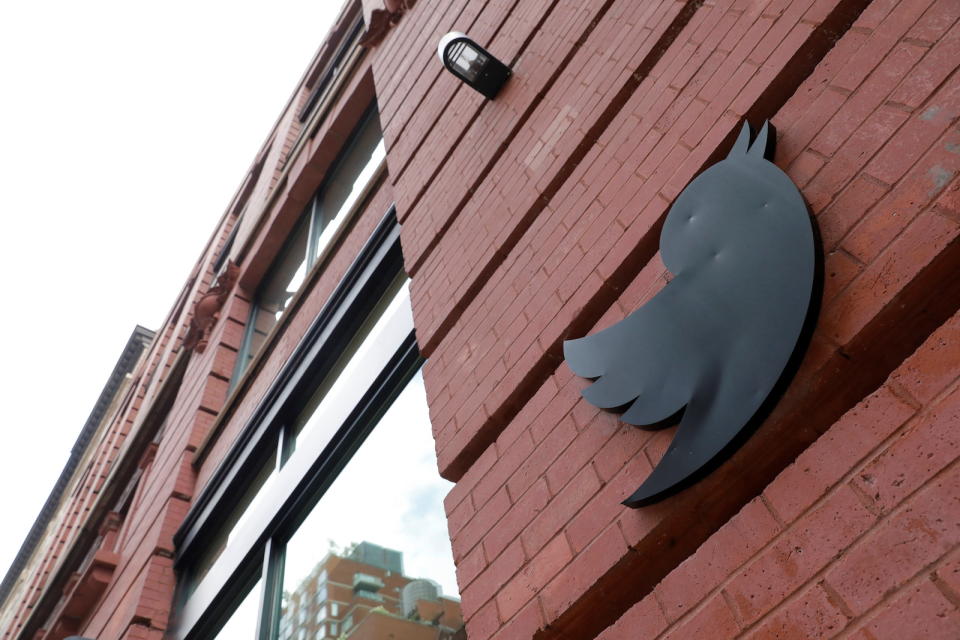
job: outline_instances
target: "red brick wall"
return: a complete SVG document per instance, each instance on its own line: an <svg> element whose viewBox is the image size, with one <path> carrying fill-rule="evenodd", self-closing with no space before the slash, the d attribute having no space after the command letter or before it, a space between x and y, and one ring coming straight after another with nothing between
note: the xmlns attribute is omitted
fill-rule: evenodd
<svg viewBox="0 0 960 640"><path fill-rule="evenodd" d="M209 424L222 404L225 384L211 363L223 357L223 345L214 335L204 352L194 354L181 382L181 391L166 420L164 437L154 453L148 453L141 463L141 476L123 481L135 483L135 499L121 525L115 550L120 559L105 591L83 620L79 630L86 636L102 638L123 638L139 632L162 634L169 621L175 584L172 560L174 551L172 536L186 514L193 494L194 472L191 466L192 453L183 445L193 432ZM215 240L201 255L194 281L187 286L188 303L175 309L163 330L168 339L153 347L167 359L163 377L156 376L144 377L143 386L150 389L148 403L156 400L156 393L180 347L195 302L209 287L213 280L212 265L237 220L227 215L214 235Z"/></svg>
<svg viewBox="0 0 960 640"><path fill-rule="evenodd" d="M639 637L688 638L830 638L843 632L854 638L896 638L953 639L960 629L960 468L957 464L960 412L960 313L931 336L880 388L856 405L756 497L616 623L598 636L598 640L634 639Z"/></svg>
<svg viewBox="0 0 960 640"><path fill-rule="evenodd" d="M278 371L392 202L392 187L385 182L372 192L365 206L348 225L327 258L315 268L324 275L302 292L300 304L262 364L262 369L251 385L237 389L226 414L222 415L227 399L227 391L249 312L249 290L243 283L255 286L311 193L315 190L331 160L371 99L369 74L361 68L331 110L331 116L288 167L286 177L278 187L284 191L264 217L269 222L254 239L247 258L241 263L240 286L233 290L209 336L209 343L203 353L193 353L179 393L167 419L166 431L151 465L145 470L138 487L139 500L121 550L123 561L112 584L85 625L89 635L105 638L162 636L170 618L176 578L172 568L173 536L189 509L191 500L204 486ZM205 291L212 279L210 268L215 252L204 257ZM299 130L296 124L290 132L279 132L288 143ZM204 462L198 465L194 454L206 447ZM232 226L228 225L219 231L223 243ZM212 432L218 418L222 422L220 430Z"/></svg>
<svg viewBox="0 0 960 640"><path fill-rule="evenodd" d="M188 321L192 304L210 282L197 277L202 263L209 263L230 230L226 219L201 257L196 271L181 293L187 303L174 305L162 330L131 375L130 400L115 401L90 447L87 460L88 471L80 470L74 488L61 502L60 511L65 517L49 524L44 542L35 553L35 562L25 570L31 586L23 596L7 604L14 612L2 632L4 639L18 637L42 593L50 587L49 582L83 530L97 532L103 522L90 522L90 514L134 427L142 422L142 409L156 399L156 393L165 380ZM112 627L118 638L134 615L163 627L170 605L162 609L138 610L137 590L129 591L136 578L169 561L172 544L158 545L157 538L169 540L172 531L162 529L156 514L167 509L167 501L159 499L132 509L120 528L127 547L103 550L119 552L119 562L112 575L113 582L93 609L79 623L99 630L106 619L112 617ZM65 603L61 598L37 635L36 639L65 636L55 625ZM170 572L155 584L172 596L173 576ZM93 542L94 550L106 543L102 537ZM175 482L178 476L171 474L169 480Z"/></svg>
<svg viewBox="0 0 960 640"><path fill-rule="evenodd" d="M655 3L571 2L417 3L377 50L373 64L401 220L418 337L428 361L424 372L442 474L458 482L446 502L470 639L593 637L649 594L769 485L799 455L872 392L960 306L960 206L960 129L960 47L957 3L948 0ZM634 511L619 506L662 456L674 432L631 429L580 400L581 381L561 362L561 341L610 326L655 294L669 278L657 254L660 225L675 196L703 168L725 155L744 117L756 124L769 117L779 129L777 162L800 187L822 232L824 291L818 324L792 384L752 438L729 461L696 486L662 503ZM495 101L486 102L417 51L428 50L450 29L464 30L513 67L516 73ZM882 420L890 432L901 424L892 407Z"/></svg>
<svg viewBox="0 0 960 640"><path fill-rule="evenodd" d="M241 263L240 285L233 290L208 336L205 350L184 354L188 361L179 390L164 423L162 439L142 462L142 472L133 478L112 477L113 466L133 427L139 428L138 411L149 409L178 354L195 304L214 282L213 264L237 221L236 212L224 216L194 270L151 350L134 375L134 401L111 418L103 439L92 446L90 474L61 510L67 515L55 526L28 577L30 584L19 601L3 638L14 638L31 615L36 601L81 527L96 531L102 523L90 520L90 510L106 480L129 485L135 497L117 535L117 564L102 594L67 632L105 639L162 637L170 620L175 585L173 536L189 509L191 500L204 485L283 363L393 201L392 186L385 181L372 191L364 208L346 225L342 236L316 271L324 274L302 294L297 316L288 323L264 363L264 374L248 389L237 390L229 416L221 416L249 309L248 288L255 286L311 194L374 94L369 70L362 63L331 108L330 116L313 136L305 141L303 151L285 166L283 180L277 180L279 167L265 166L266 183L282 192L264 216L265 222ZM64 602L62 598L46 621L33 620L43 626L34 639L64 637L64 626L55 626ZM300 132L298 123L275 132L285 155ZM195 453L206 443L209 455L204 466L196 465ZM224 428L211 434L218 418Z"/></svg>

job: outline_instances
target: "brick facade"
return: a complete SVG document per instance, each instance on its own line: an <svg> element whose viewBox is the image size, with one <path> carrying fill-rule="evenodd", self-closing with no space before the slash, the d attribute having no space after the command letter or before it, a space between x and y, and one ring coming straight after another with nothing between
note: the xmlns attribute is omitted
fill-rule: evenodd
<svg viewBox="0 0 960 640"><path fill-rule="evenodd" d="M953 316L893 373L880 388L856 405L690 556L599 637L603 640L634 638L639 624L651 637L686 638L698 636L696 629L709 630L713 637L782 638L825 638L844 633L857 638L950 638L960 627L960 614L957 610L957 547L960 542L960 475L956 464L957 422L960 417L960 315Z"/></svg>
<svg viewBox="0 0 960 640"><path fill-rule="evenodd" d="M401 108L385 126L397 199L404 221L404 250L413 283L417 335L428 358L426 378L441 470L458 483L446 501L470 637L557 637L592 637L702 544L792 460L884 380L957 306L957 210L957 121L956 6L946 2L651 3L644 13L625 1L574 7L558 1L540 8L537 30L519 38L528 7L487 4L477 17L460 15L456 21L505 60L514 60L515 77L496 100L487 104L451 77L426 71L404 75L403 101L420 105L409 117ZM780 133L776 161L800 187L820 227L824 256L821 316L802 367L778 406L743 450L705 482L662 504L630 512L618 504L657 462L673 434L630 429L577 397L583 385L561 362L561 340L610 326L655 294L669 278L656 252L661 221L678 193L699 171L723 155L742 119L771 119ZM441 22L423 41L438 38L447 25ZM892 429L896 412L881 418Z"/></svg>
<svg viewBox="0 0 960 640"><path fill-rule="evenodd" d="M956 0L590 0L418 1L396 17L381 41L360 57L317 125L296 118L358 2L349 3L265 144L158 336L130 377L129 402L117 403L102 427L105 437L89 452L89 474L80 469L38 548L0 610L3 639L58 640L73 632L103 640L165 637L176 585L174 533L392 202L399 221L440 473L456 484L444 500L469 640L688 638L956 638L960 633L958 425L960 421L960 6ZM657 464L675 432L633 429L580 398L586 384L562 362L562 342L615 324L656 294L671 280L658 254L659 233L673 200L698 173L726 155L743 120L773 122L779 135L775 162L798 185L820 232L822 295L803 359L747 441L701 482L659 503L633 510L619 504ZM230 385L255 289L362 111L375 96L387 149L387 172L306 283L246 374ZM441 68L434 52L441 35L463 30L514 69L514 75L495 100L487 101ZM213 265L237 226L231 256L240 272L201 353L180 348L196 304L217 279ZM89 606L70 616L67 577L84 573L97 549L115 554L117 561ZM115 535L101 528L110 512L118 517ZM64 554L75 547L78 558L65 570Z"/></svg>

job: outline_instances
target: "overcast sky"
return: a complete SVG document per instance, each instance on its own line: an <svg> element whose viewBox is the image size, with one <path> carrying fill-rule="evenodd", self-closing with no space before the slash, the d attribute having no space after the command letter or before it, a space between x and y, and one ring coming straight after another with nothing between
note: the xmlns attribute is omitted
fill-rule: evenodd
<svg viewBox="0 0 960 640"><path fill-rule="evenodd" d="M0 481L4 526L0 528L0 577L5 574L66 460L71 447L136 323L158 329L217 222L339 9L342 0L207 1L150 3L91 0L5 3L0 6L0 246L3 301L0 330L4 343L0 390L4 421L0 437Z"/></svg>

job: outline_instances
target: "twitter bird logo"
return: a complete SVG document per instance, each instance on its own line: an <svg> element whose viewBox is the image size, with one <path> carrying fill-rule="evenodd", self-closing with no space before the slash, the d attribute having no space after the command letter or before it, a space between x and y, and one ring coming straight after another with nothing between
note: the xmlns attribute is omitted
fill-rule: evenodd
<svg viewBox="0 0 960 640"><path fill-rule="evenodd" d="M635 508L656 501L678 490L735 438L762 405L784 371L801 334L811 301L815 267L814 231L804 200L790 178L770 161L776 134L767 121L751 145L751 128L745 123L729 155L694 179L677 198L665 219L660 242L662 260L675 277L650 301L617 324L595 334L563 343L565 358L576 375L597 380L582 393L591 404L603 409L623 409L622 421L637 426L658 425L683 410L677 434L659 464L624 504Z"/></svg>

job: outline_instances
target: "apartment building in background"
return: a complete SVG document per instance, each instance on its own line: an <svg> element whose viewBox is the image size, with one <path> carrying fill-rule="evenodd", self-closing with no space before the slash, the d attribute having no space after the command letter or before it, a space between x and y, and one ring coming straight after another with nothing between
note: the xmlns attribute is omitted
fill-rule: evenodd
<svg viewBox="0 0 960 640"><path fill-rule="evenodd" d="M440 586L427 578L410 578L403 573L402 553L364 541L342 551L328 553L293 592L285 593L278 636L280 640L301 640L309 638L371 637L417 638L451 640L465 638L458 600L443 596Z"/></svg>
<svg viewBox="0 0 960 640"><path fill-rule="evenodd" d="M346 638L352 640L634 640L640 638L955 638L960 636L960 278L960 4L953 0L477 0L347 0L250 167L161 327L135 331L22 549L0 585L2 640L186 640ZM580 395L592 382L575 375L564 359L563 343L614 326L676 282L659 248L665 219L686 185L731 153L744 122L776 127L775 163L799 190L816 228L816 280L805 330L786 373L743 435L683 490L635 509L621 504L658 466L678 431L674 420L655 430L634 427ZM512 70L505 86L490 100L441 65L437 45L451 30L464 33Z"/></svg>

